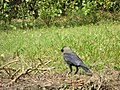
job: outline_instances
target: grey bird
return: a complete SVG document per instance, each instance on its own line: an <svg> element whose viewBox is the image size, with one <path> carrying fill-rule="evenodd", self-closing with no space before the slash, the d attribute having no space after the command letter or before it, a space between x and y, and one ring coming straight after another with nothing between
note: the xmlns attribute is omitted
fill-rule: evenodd
<svg viewBox="0 0 120 90"><path fill-rule="evenodd" d="M69 73L73 72L72 71L72 66L75 66L76 68L76 70L74 74L77 74L78 70L78 67L81 67L86 73L86 74L91 76L92 74L92 73L89 69L77 55L76 53L72 51L69 47L65 46L61 49L62 54L63 52L63 57L65 61L68 65L70 69L70 72Z"/></svg>

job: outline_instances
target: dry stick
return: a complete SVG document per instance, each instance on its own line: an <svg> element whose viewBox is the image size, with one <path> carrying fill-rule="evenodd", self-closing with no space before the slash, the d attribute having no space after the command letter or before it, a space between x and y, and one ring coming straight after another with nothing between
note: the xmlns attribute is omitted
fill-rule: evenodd
<svg viewBox="0 0 120 90"><path fill-rule="evenodd" d="M32 71L36 70L36 69L32 69L31 71L28 72L28 74L32 81L37 84L40 82L37 80L29 75L30 72L32 72ZM51 67L51 68L41 68L40 70L42 71L47 71L48 70L54 69L54 67ZM37 69L37 70L39 70Z"/></svg>
<svg viewBox="0 0 120 90"><path fill-rule="evenodd" d="M44 64L40 58L37 59L41 62L37 65L36 66L36 67L29 72L31 72L35 70L38 70L38 67L44 65ZM45 62L45 64L46 64L46 63Z"/></svg>
<svg viewBox="0 0 120 90"><path fill-rule="evenodd" d="M43 63L43 62L39 57L38 60L39 60L42 65Z"/></svg>
<svg viewBox="0 0 120 90"><path fill-rule="evenodd" d="M38 64L35 69L39 67L40 65L43 66L41 65L46 65L51 62L51 60L47 62L43 63L41 59L37 58L39 59L41 63Z"/></svg>
<svg viewBox="0 0 120 90"><path fill-rule="evenodd" d="M32 69L31 67L27 69L22 73L17 76L9 83L6 85L10 85L14 83L14 82L18 82L16 81L21 77L25 75L29 75L30 77L29 73L35 70L39 70L37 69L41 63L39 64L38 64L36 68ZM50 68L41 68L42 71L46 71L47 70L53 69L54 67ZM48 61L50 62L47 62L43 65L46 65L52 61ZM18 70L18 72L19 72L19 71ZM16 71L16 73L17 73L17 72ZM14 75L13 74L13 76L14 76Z"/></svg>
<svg viewBox="0 0 120 90"><path fill-rule="evenodd" d="M43 66L41 65L46 65L51 62L51 60L49 61L44 64L39 63L33 70L32 68L30 72L29 70L29 73L35 70L39 70L38 69L40 65ZM41 69L43 72L44 70L43 69L45 68Z"/></svg>
<svg viewBox="0 0 120 90"><path fill-rule="evenodd" d="M15 69L9 68L2 67L4 68L0 68L0 70L4 70L9 76L11 75L10 70L15 71Z"/></svg>
<svg viewBox="0 0 120 90"><path fill-rule="evenodd" d="M23 76L27 74L28 74L29 70L31 70L31 68L29 68L25 70L26 71L22 73L15 77L12 81L7 84L7 86L12 85L15 81L16 83L18 79Z"/></svg>
<svg viewBox="0 0 120 90"><path fill-rule="evenodd" d="M27 69L26 68L25 72L24 72L20 74L15 78L14 77L13 81L17 82L18 79L23 76L27 74L29 74L29 72L31 69L31 67Z"/></svg>
<svg viewBox="0 0 120 90"><path fill-rule="evenodd" d="M51 60L47 62L43 65L46 65L51 62Z"/></svg>
<svg viewBox="0 0 120 90"><path fill-rule="evenodd" d="M11 75L11 71L14 71L15 73L16 69L12 68L8 68L2 67L4 68L0 68L0 70L4 70L10 77Z"/></svg>
<svg viewBox="0 0 120 90"><path fill-rule="evenodd" d="M32 67L30 71L29 69L29 73L31 73L33 71L38 70L38 67L43 64L39 63L36 67L32 69Z"/></svg>
<svg viewBox="0 0 120 90"><path fill-rule="evenodd" d="M8 65L19 61L20 60L15 60L10 62L9 62L4 65L0 67L0 69L3 68Z"/></svg>
<svg viewBox="0 0 120 90"><path fill-rule="evenodd" d="M1 68L0 69L1 70L5 70L3 69L14 71L16 71L16 69L9 67L5 68L5 67Z"/></svg>
<svg viewBox="0 0 120 90"><path fill-rule="evenodd" d="M35 70L39 70L38 69L40 65L43 66L41 65L46 65L51 62L51 60L47 62L44 63L46 64L40 63L35 67L37 68L34 68L31 72ZM36 73L40 72L38 71L33 75L36 75ZM40 58L40 60L41 60L41 59ZM44 71L44 70L43 69L43 71Z"/></svg>
<svg viewBox="0 0 120 90"><path fill-rule="evenodd" d="M10 70L14 70L16 69L9 68L5 68L5 66L9 65L15 62L18 62L18 60L14 60L14 61L9 62L4 65L0 67L0 70L5 70L5 71L10 77L11 73L10 75ZM8 72L8 70L9 70L9 71Z"/></svg>
<svg viewBox="0 0 120 90"><path fill-rule="evenodd" d="M39 68L39 70L43 71L47 71L53 69L55 69L55 67L50 67L52 68Z"/></svg>
<svg viewBox="0 0 120 90"><path fill-rule="evenodd" d="M10 78L13 79L15 76L20 70L20 68L13 74L12 74Z"/></svg>
<svg viewBox="0 0 120 90"><path fill-rule="evenodd" d="M101 87L103 82L104 81L102 76L100 76L100 78L99 85L97 90L100 90Z"/></svg>
<svg viewBox="0 0 120 90"><path fill-rule="evenodd" d="M34 70L39 70L37 69L39 67L39 65L44 65L40 63L36 66L36 68L33 69L31 67L25 70L25 72L18 75L15 79L14 77L21 70L19 69L11 76L11 79L13 79L12 82L17 82L18 79L23 76L26 75L26 74L29 75L29 73L31 73L32 71L34 71ZM41 71L46 71L52 69L53 67L52 68L47 68L47 69L41 68ZM45 63L46 66L48 63L52 61L50 61ZM13 78L14 78L14 79Z"/></svg>
<svg viewBox="0 0 120 90"><path fill-rule="evenodd" d="M8 75L10 76L11 75L7 70L7 69L3 67L3 68Z"/></svg>

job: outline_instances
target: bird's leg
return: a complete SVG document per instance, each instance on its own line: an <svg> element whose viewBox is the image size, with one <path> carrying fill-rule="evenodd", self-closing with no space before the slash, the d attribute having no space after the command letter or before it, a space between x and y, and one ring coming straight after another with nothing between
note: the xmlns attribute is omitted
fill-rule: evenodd
<svg viewBox="0 0 120 90"><path fill-rule="evenodd" d="M73 74L77 74L78 70L78 67L76 65L76 72Z"/></svg>
<svg viewBox="0 0 120 90"><path fill-rule="evenodd" d="M72 71L72 65L69 65L70 71L68 74L70 74Z"/></svg>

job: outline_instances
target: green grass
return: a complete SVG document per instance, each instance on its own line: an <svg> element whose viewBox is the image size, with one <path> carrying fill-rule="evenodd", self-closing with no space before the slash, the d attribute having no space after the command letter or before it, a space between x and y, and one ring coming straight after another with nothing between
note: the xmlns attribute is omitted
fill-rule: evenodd
<svg viewBox="0 0 120 90"><path fill-rule="evenodd" d="M64 46L70 46L81 58L93 71L97 71L101 70L107 66L107 67L120 69L119 65L120 61L120 26L119 24L107 23L108 24L92 25L85 26L70 28L64 28L62 29L54 27L41 29L37 30L16 30L0 31L0 60L0 65L2 65L6 63L12 59L10 59L14 54L15 52L19 52L21 58L20 61L22 61L18 64L12 65L12 67L17 67L15 68L24 67L22 68L30 67L35 65L39 62L38 58L40 58L43 62L46 61L52 60L52 61L49 65L49 67L55 67L55 71L60 71L68 69L68 68L64 61L63 60L62 54L59 50Z"/></svg>

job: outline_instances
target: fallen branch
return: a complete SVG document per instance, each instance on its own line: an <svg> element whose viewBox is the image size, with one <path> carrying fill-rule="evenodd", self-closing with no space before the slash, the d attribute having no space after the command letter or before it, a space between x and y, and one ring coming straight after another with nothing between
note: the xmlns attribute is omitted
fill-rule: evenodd
<svg viewBox="0 0 120 90"><path fill-rule="evenodd" d="M6 67L6 66L19 61L20 60L15 60L10 62L9 62L4 65L0 67L0 69Z"/></svg>
<svg viewBox="0 0 120 90"><path fill-rule="evenodd" d="M37 59L39 60L41 64L43 64L42 60L39 58Z"/></svg>
<svg viewBox="0 0 120 90"><path fill-rule="evenodd" d="M44 65L46 65L50 63L51 61L51 60L47 62L46 61Z"/></svg>
<svg viewBox="0 0 120 90"><path fill-rule="evenodd" d="M16 70L15 68L6 67L2 67L4 68L0 68L0 70L4 70L5 69L13 71L17 71Z"/></svg>
<svg viewBox="0 0 120 90"><path fill-rule="evenodd" d="M4 68L0 68L0 70L4 70L10 77L11 75L11 71L15 72L17 70L13 68L8 68L2 67Z"/></svg>
<svg viewBox="0 0 120 90"><path fill-rule="evenodd" d="M5 68L3 68L8 75L10 76L10 74L11 76L10 71Z"/></svg>
<svg viewBox="0 0 120 90"><path fill-rule="evenodd" d="M39 70L43 71L47 71L53 69L55 69L55 67L50 67L52 68L39 68Z"/></svg>
<svg viewBox="0 0 120 90"><path fill-rule="evenodd" d="M15 76L20 70L19 68L14 74L12 74L10 78L13 79Z"/></svg>
<svg viewBox="0 0 120 90"><path fill-rule="evenodd" d="M19 78L28 74L29 76L29 72L31 69L31 67L27 69L22 73L16 76L12 81L7 84L7 86L9 86L13 84L15 81L16 83Z"/></svg>
<svg viewBox="0 0 120 90"><path fill-rule="evenodd" d="M101 90L100 89L102 86L105 80L105 76L103 75L99 76L99 78L98 86L97 90Z"/></svg>
<svg viewBox="0 0 120 90"><path fill-rule="evenodd" d="M29 72L31 69L31 67L27 69L22 73L17 76L17 77L12 80L15 82L17 82L18 79L23 76L27 74L29 74Z"/></svg>
<svg viewBox="0 0 120 90"><path fill-rule="evenodd" d="M11 74L11 79L14 79L9 83L6 85L11 85L15 82L16 82L22 77L26 75L29 75L30 77L30 73L33 71L38 70L43 71L47 71L55 68L56 67L46 68L39 68L40 65L46 65L51 62L51 60L45 63L46 64L40 63L34 68L30 68L32 67L27 68L26 70L15 77L15 76L21 69L16 70L16 71L12 76ZM9 63L5 65L1 67L3 67L7 66L9 64L14 63L12 62ZM15 60L14 62L16 62Z"/></svg>
<svg viewBox="0 0 120 90"><path fill-rule="evenodd" d="M29 71L29 73L33 71L38 70L39 67L40 65L43 66L41 65L46 65L51 62L51 60L45 63L46 64L40 63L38 65L37 64L35 68L31 69L31 71ZM39 69L39 70L44 71L46 71L50 69L51 68L43 68ZM52 66L52 68L53 68L53 67Z"/></svg>
<svg viewBox="0 0 120 90"><path fill-rule="evenodd" d="M37 66L36 64L36 68L38 68L40 66L49 64L51 61L51 60L47 62L43 63L41 59L37 58L41 61L40 62Z"/></svg>
<svg viewBox="0 0 120 90"><path fill-rule="evenodd" d="M5 70L6 73L10 76L11 76L11 72L9 71L16 71L16 69L10 68L5 67L13 63L18 62L18 60L13 60L15 61L11 61L7 63L0 67L0 70Z"/></svg>

